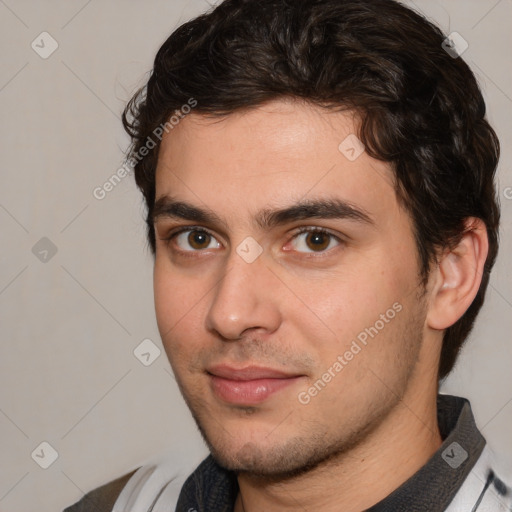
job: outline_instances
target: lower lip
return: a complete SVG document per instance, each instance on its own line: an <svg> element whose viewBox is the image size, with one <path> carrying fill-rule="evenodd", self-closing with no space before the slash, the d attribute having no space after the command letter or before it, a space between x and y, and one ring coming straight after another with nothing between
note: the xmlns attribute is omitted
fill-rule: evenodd
<svg viewBox="0 0 512 512"><path fill-rule="evenodd" d="M254 405L262 403L275 393L285 388L298 381L301 377L289 378L268 378L245 381L236 380L232 380L210 375L212 388L215 394L221 399L232 404L243 405Z"/></svg>

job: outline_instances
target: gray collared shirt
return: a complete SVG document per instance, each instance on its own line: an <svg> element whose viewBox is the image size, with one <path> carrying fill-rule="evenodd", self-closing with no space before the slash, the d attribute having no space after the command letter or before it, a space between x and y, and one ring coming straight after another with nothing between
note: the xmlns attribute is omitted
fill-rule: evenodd
<svg viewBox="0 0 512 512"><path fill-rule="evenodd" d="M439 428L443 442L441 446L425 465L388 496L370 508L366 512L436 512L447 511L483 453L486 442L476 426L469 401L463 398L447 395L438 395L437 403ZM232 512L238 492L236 475L222 468L209 455L187 480L182 488L177 505L176 512ZM511 489L501 481L490 466L481 468L485 476L476 479L476 485L481 484L481 490L471 497L458 497L465 503L469 502L472 507L460 509L460 512L471 512L483 510L497 510L512 511ZM497 502L493 509L491 499Z"/></svg>
<svg viewBox="0 0 512 512"><path fill-rule="evenodd" d="M447 395L437 395L438 424L443 441L441 446L423 467L384 499L370 508L367 512L512 512L512 488L504 483L490 451L475 423L469 402L463 398ZM87 494L76 504L68 508L63 512L187 512L232 512L239 488L236 475L221 468L210 455L194 470L195 464L182 454L169 457L156 464L148 464Z"/></svg>

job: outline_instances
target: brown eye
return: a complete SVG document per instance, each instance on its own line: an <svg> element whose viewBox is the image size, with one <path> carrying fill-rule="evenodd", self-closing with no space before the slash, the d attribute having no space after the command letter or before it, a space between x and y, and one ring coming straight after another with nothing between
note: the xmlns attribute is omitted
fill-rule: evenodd
<svg viewBox="0 0 512 512"><path fill-rule="evenodd" d="M328 249L340 244L340 240L334 235L320 228L309 228L303 230L296 235L293 242L294 247L296 251L313 253L318 252L324 252Z"/></svg>
<svg viewBox="0 0 512 512"><path fill-rule="evenodd" d="M306 239L306 243L308 247L315 251L319 251L324 250L329 246L331 236L323 233L317 232L311 232L307 234Z"/></svg>
<svg viewBox="0 0 512 512"><path fill-rule="evenodd" d="M191 247L195 249L203 249L208 247L210 238L210 235L204 232L196 231L191 231L188 236L187 240Z"/></svg>
<svg viewBox="0 0 512 512"><path fill-rule="evenodd" d="M220 247L220 245L213 236L204 230L194 229L188 229L174 235L175 237L176 243L181 250L189 252L199 251L201 250Z"/></svg>

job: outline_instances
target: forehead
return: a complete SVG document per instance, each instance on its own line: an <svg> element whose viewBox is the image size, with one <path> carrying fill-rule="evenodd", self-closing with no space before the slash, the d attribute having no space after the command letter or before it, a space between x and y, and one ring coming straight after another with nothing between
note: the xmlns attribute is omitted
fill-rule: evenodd
<svg viewBox="0 0 512 512"><path fill-rule="evenodd" d="M196 113L190 114L173 129L164 135L160 149L156 177L156 199L168 195L182 201L203 206L223 214L261 211L266 206L284 207L293 202L333 196L378 215L397 206L393 183L393 175L389 164L375 160L364 151L358 156L361 148L356 137L359 119L351 112L335 112L297 101L278 100L245 112L236 112L220 118L212 118Z"/></svg>

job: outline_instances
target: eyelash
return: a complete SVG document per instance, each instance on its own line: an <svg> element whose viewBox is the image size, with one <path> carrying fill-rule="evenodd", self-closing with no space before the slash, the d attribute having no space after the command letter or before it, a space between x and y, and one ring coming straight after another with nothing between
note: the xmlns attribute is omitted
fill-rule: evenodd
<svg viewBox="0 0 512 512"><path fill-rule="evenodd" d="M335 240L339 245L343 244L343 240L338 236L323 227L310 226L306 227L302 227L295 231L292 237L294 239L304 233L314 233L328 236ZM169 236L159 238L169 246L170 242L176 238L176 237L185 232L194 232L205 233L217 240L214 234L208 230L202 227L190 226L185 226L173 232L168 235ZM194 257L193 254L202 252L202 250L182 250L178 249L177 252L186 257ZM321 257L333 249L332 248L324 251L319 251L315 257ZM315 251L310 252L300 252L300 254L309 255L305 257L311 257L311 255L315 255Z"/></svg>

